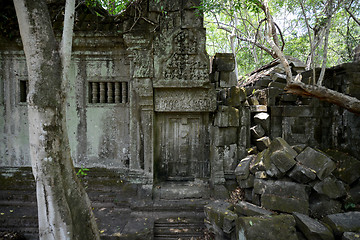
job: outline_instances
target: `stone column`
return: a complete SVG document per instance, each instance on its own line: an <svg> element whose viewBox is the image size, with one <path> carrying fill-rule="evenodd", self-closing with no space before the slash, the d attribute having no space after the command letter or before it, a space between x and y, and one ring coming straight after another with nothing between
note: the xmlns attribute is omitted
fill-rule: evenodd
<svg viewBox="0 0 360 240"><path fill-rule="evenodd" d="M131 170L144 170L147 180L152 182L153 178L153 123L154 115L152 77L153 73L152 65L153 60L151 49L151 40L149 36L144 33L130 33L123 36L130 53L131 65L131 73L129 97L130 103L130 161L129 165Z"/></svg>

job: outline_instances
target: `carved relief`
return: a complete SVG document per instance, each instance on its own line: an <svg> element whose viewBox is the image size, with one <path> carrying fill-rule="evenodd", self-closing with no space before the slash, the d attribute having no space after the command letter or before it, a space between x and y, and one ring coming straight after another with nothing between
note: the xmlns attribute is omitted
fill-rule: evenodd
<svg viewBox="0 0 360 240"><path fill-rule="evenodd" d="M178 89L174 90L168 89L162 90L155 90L155 111L164 112L172 112L176 111L191 112L214 111L216 107L216 100L215 93L210 90L198 89L192 91L188 89Z"/></svg>
<svg viewBox="0 0 360 240"><path fill-rule="evenodd" d="M160 74L160 78L166 80L203 80L208 78L208 70L207 61L203 59L201 54L198 53L199 43L199 37L194 33L189 30L185 29L179 32L171 38L172 44L172 48L170 52L171 56L166 59L162 56L158 56L164 60L164 63L159 66L161 70Z"/></svg>

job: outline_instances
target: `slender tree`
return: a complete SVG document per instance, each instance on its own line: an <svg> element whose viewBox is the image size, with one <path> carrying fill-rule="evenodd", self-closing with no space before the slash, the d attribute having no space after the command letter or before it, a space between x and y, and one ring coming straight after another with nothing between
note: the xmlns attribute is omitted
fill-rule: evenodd
<svg viewBox="0 0 360 240"><path fill-rule="evenodd" d="M39 226L39 239L51 239L55 240L64 239L99 239L99 232L91 208L89 199L75 172L70 154L69 142L66 127L66 88L71 60L71 54L74 17L75 0L66 0L64 26L61 43L57 42L52 26L47 5L45 0L14 0L15 7L17 16L27 64L29 82L28 111L31 162L36 184Z"/></svg>

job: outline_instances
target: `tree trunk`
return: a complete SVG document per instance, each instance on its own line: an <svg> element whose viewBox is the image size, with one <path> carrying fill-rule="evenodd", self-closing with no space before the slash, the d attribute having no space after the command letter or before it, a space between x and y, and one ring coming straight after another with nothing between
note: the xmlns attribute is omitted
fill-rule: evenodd
<svg viewBox="0 0 360 240"><path fill-rule="evenodd" d="M76 176L71 157L66 126L66 100L65 93L62 88L64 79L63 68L66 64L61 61L58 44L55 38L45 0L14 0L15 7L18 20L27 63L29 83L28 108L28 113L30 144L30 156L36 184L38 208L39 230L39 239L99 239L99 234L88 197L83 187Z"/></svg>

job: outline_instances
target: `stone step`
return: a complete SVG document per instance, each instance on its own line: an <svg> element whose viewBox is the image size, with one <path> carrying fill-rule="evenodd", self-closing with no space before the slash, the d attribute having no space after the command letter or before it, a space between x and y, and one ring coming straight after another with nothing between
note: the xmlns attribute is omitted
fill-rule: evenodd
<svg viewBox="0 0 360 240"><path fill-rule="evenodd" d="M177 239L181 239L185 240L189 239L199 239L203 236L203 232L205 228L205 226L202 218L187 218L176 217L172 218L165 218L156 220L154 224L154 240Z"/></svg>

